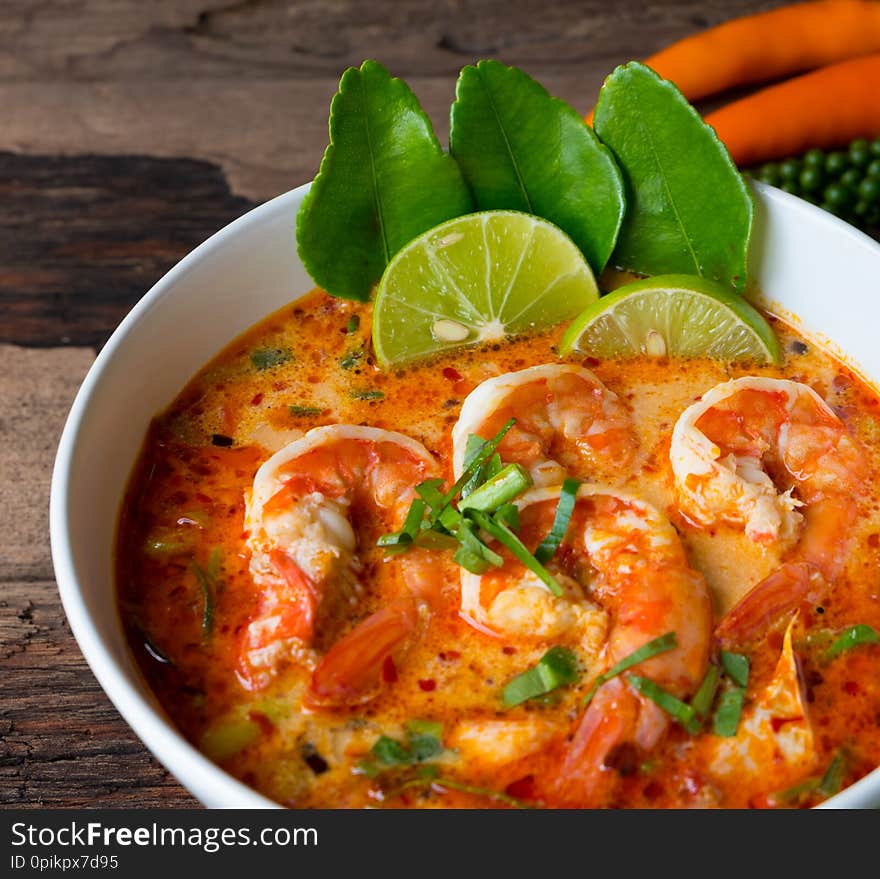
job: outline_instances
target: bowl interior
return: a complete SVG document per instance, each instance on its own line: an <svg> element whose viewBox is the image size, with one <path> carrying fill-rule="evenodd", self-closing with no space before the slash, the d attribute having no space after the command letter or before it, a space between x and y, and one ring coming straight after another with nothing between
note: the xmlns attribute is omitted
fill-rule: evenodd
<svg viewBox="0 0 880 879"><path fill-rule="evenodd" d="M295 217L307 185L253 210L206 241L160 280L123 321L95 362L74 403L61 439L53 477L50 520L53 557L59 589L72 629L89 664L116 707L159 760L201 801L211 807L262 807L275 805L231 777L198 753L176 731L149 690L129 652L116 611L113 560L116 520L124 491L151 418L173 400L190 377L231 340L265 316L309 291L313 285L295 253ZM758 185L755 189L758 209L751 258L752 298L784 315L795 316L806 334L826 343L869 379L880 384L880 348L874 340L873 320L880 301L880 246L841 221L781 191ZM880 805L880 769L828 802L845 807Z"/></svg>

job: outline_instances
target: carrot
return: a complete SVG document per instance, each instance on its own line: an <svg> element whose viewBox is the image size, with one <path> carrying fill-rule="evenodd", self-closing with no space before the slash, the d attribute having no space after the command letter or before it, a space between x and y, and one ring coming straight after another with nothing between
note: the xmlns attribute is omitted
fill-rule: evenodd
<svg viewBox="0 0 880 879"><path fill-rule="evenodd" d="M812 147L826 148L839 146L859 137L876 137L880 132L880 53L838 63L764 89L721 108L706 117L730 152L733 159L741 167L776 158L799 154Z"/></svg>
<svg viewBox="0 0 880 879"><path fill-rule="evenodd" d="M880 52L880 2L876 0L814 0L788 5L769 11L735 19L685 38L650 56L644 62L661 76L675 83L689 101L695 101L735 87L767 82L860 56ZM592 125L592 111L586 121Z"/></svg>
<svg viewBox="0 0 880 879"><path fill-rule="evenodd" d="M875 0L816 0L786 6L766 12L735 19L677 42L648 58L645 63L661 76L674 82L690 101L694 101L739 86L767 82L855 57L880 52L880 3Z"/></svg>

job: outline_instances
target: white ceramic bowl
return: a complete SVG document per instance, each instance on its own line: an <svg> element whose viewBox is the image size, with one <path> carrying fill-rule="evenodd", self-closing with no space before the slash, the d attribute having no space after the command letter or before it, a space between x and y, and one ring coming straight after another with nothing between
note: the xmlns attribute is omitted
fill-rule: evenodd
<svg viewBox="0 0 880 879"><path fill-rule="evenodd" d="M57 452L51 492L51 544L58 587L72 630L89 665L115 706L152 753L207 807L268 807L274 804L212 764L180 735L145 683L128 648L116 609L113 558L116 523L123 494L151 418L174 399L187 381L226 344L263 317L310 290L313 285L296 256L295 215L308 187L303 186L256 208L211 237L178 264L147 293L116 330L90 370L72 406ZM880 245L851 227L807 203L770 187L756 186L758 213L752 251L753 299L797 317L806 334L826 340L863 374L880 384L880 347L875 339L880 310ZM839 807L880 806L880 768L828 802Z"/></svg>

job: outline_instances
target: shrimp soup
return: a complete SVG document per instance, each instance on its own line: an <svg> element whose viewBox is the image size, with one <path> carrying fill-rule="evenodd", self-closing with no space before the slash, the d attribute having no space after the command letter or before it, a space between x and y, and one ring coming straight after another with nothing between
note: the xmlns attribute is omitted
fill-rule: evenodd
<svg viewBox="0 0 880 879"><path fill-rule="evenodd" d="M880 764L880 660L878 603L880 416L877 393L838 361L775 320L784 356L781 366L728 365L708 360L558 358L559 329L476 347L396 370L379 370L369 352L370 307L314 292L256 326L207 365L151 426L122 510L117 557L119 606L133 653L164 708L186 737L229 772L281 804L299 807L764 807L811 806ZM470 497L475 526L456 524ZM459 539L427 525L442 516ZM456 479L473 485L450 502Z"/></svg>

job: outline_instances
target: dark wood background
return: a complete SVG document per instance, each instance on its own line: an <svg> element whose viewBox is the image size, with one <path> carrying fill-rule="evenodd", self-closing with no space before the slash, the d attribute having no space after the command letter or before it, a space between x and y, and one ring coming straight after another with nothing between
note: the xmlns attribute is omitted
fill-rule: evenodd
<svg viewBox="0 0 880 879"><path fill-rule="evenodd" d="M488 56L521 66L582 112L591 107L602 79L618 62L643 57L679 37L738 15L780 4L761 0L622 0L613 3L590 0L190 0L3 0L0 7L0 562L0 803L8 806L55 807L194 806L198 805L147 751L111 706L88 669L68 629L54 583L48 540L48 487L57 438L76 390L98 349L137 299L175 262L217 229L255 205L312 178L327 142L327 109L342 70L372 56L411 84L445 140L456 75L463 65Z"/></svg>

